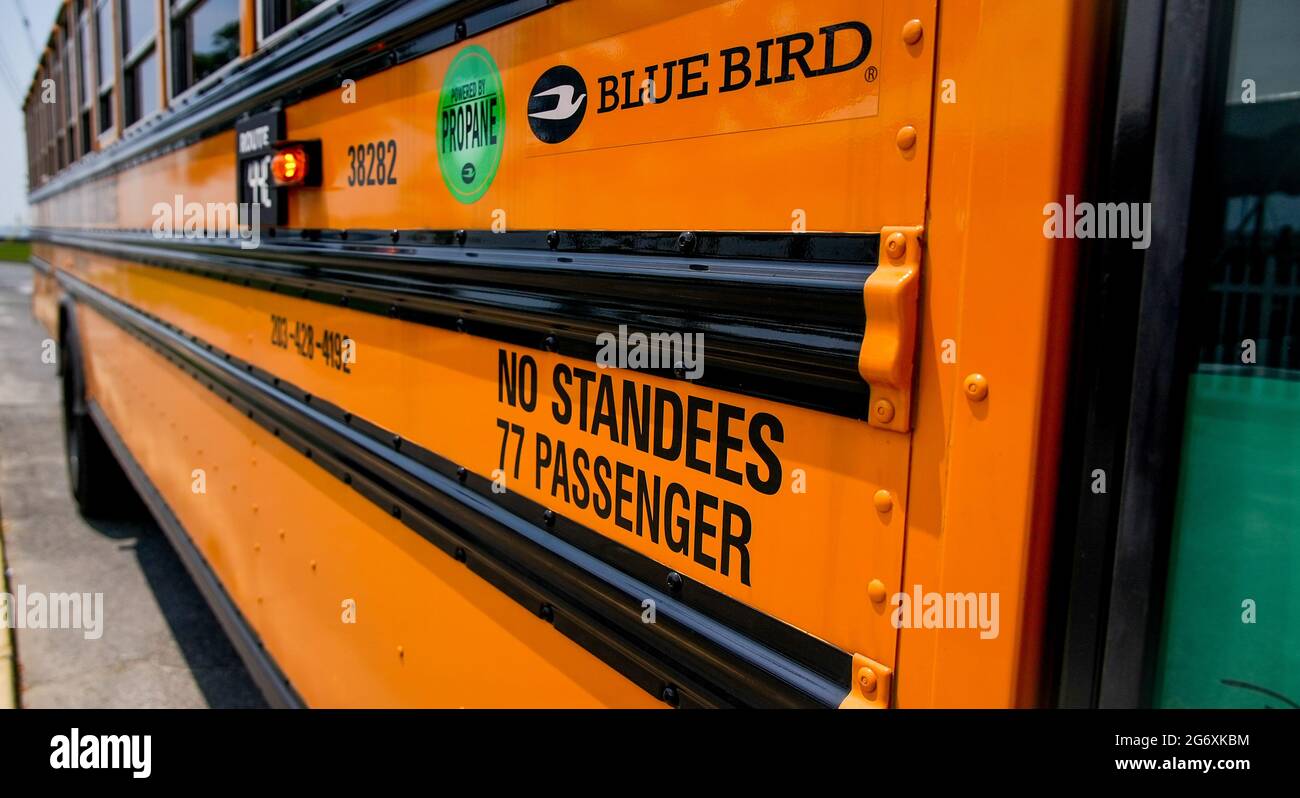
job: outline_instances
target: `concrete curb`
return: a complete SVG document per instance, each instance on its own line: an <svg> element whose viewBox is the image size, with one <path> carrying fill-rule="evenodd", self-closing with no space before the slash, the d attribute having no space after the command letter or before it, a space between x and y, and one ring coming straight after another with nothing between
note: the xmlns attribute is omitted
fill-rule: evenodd
<svg viewBox="0 0 1300 798"><path fill-rule="evenodd" d="M0 710L17 708L17 695L16 660L12 625L7 622L0 626ZM4 553L3 522L0 520L0 592L8 592L8 583Z"/></svg>

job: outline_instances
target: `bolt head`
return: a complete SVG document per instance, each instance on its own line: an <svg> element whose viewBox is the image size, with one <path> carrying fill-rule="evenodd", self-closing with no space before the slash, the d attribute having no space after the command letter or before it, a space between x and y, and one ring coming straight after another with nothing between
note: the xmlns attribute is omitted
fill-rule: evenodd
<svg viewBox="0 0 1300 798"><path fill-rule="evenodd" d="M882 423L890 423L894 419L895 413L895 408L889 400L883 399L876 402L873 411L875 418Z"/></svg>
<svg viewBox="0 0 1300 798"><path fill-rule="evenodd" d="M877 677L874 671L869 668L865 667L858 670L858 683L863 692L868 694L874 692L877 686Z"/></svg>
<svg viewBox="0 0 1300 798"><path fill-rule="evenodd" d="M899 129L896 139L897 145L899 149L904 151L912 149L915 145L917 140L917 131L912 125L906 125Z"/></svg>
<svg viewBox="0 0 1300 798"><path fill-rule="evenodd" d="M898 259L903 257L906 253L907 249L907 243L906 238L901 232L895 232L888 236L886 240L886 252L890 258Z"/></svg>
<svg viewBox="0 0 1300 798"><path fill-rule="evenodd" d="M666 578L666 582L670 592L676 594L683 588L684 581L681 575L675 571L669 573Z"/></svg>
<svg viewBox="0 0 1300 798"><path fill-rule="evenodd" d="M869 597L873 603L883 603L886 598L886 589L884 583L878 579L872 579L868 586L868 593Z"/></svg>
<svg viewBox="0 0 1300 798"><path fill-rule="evenodd" d="M893 498L891 493L886 489L879 489L874 495L874 504L877 511L883 514L891 511L893 507Z"/></svg>
<svg viewBox="0 0 1300 798"><path fill-rule="evenodd" d="M919 19L912 19L905 23L902 29L902 37L904 42L909 45L917 44L921 40L923 33L923 25Z"/></svg>
<svg viewBox="0 0 1300 798"><path fill-rule="evenodd" d="M987 379L981 374L977 373L973 373L966 377L963 384L963 388L966 395L972 401L982 401L987 397L989 388Z"/></svg>

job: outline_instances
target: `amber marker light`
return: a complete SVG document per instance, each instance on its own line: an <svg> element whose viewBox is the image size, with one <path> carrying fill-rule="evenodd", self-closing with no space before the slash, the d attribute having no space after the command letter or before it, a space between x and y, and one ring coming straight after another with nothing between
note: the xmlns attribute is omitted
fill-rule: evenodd
<svg viewBox="0 0 1300 798"><path fill-rule="evenodd" d="M304 150L298 147L292 147L277 152L272 161L271 168L276 184L280 186L295 186L300 185L305 181L310 165L308 158Z"/></svg>
<svg viewBox="0 0 1300 798"><path fill-rule="evenodd" d="M319 141L294 141L275 144L275 151L270 167L273 185L279 188L291 188L305 186L319 186L321 162Z"/></svg>

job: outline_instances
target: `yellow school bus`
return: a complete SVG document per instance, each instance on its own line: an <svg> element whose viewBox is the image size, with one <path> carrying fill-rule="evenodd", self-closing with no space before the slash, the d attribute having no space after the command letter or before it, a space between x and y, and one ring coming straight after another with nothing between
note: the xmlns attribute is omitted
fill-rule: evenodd
<svg viewBox="0 0 1300 798"><path fill-rule="evenodd" d="M1289 238L1297 216L1297 12L1263 2L1036 0L422 0L72 0L63 4L26 101L36 314L60 341L70 483L84 513L112 513L128 480L167 533L272 704L291 706L658 707L1281 706L1300 698L1294 574L1297 458L1296 260Z"/></svg>

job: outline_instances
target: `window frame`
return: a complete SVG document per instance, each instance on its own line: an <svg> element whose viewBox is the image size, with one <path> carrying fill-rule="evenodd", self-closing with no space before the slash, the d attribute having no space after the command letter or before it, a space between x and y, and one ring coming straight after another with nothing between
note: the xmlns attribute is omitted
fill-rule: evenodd
<svg viewBox="0 0 1300 798"><path fill-rule="evenodd" d="M268 0L254 0L255 32L255 43L258 50L269 48L288 38L293 32L309 25L314 20L323 15L329 10L338 5L338 0L327 0L300 17L290 22L283 27L269 34L265 33L265 7Z"/></svg>

